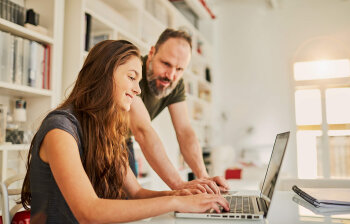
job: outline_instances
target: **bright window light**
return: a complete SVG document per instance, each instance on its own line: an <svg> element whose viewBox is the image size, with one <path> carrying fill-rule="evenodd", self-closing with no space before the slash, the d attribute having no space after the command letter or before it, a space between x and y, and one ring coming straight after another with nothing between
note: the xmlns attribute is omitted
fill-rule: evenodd
<svg viewBox="0 0 350 224"><path fill-rule="evenodd" d="M317 137L322 135L322 131L297 131L297 150L298 172L298 177L303 179L306 178L310 178L312 179L317 178L318 174L317 171L317 166L319 161L317 161Z"/></svg>
<svg viewBox="0 0 350 224"><path fill-rule="evenodd" d="M350 88L332 88L326 90L326 99L327 123L330 124L345 124L350 123Z"/></svg>
<svg viewBox="0 0 350 224"><path fill-rule="evenodd" d="M328 133L329 136L350 136L350 130L329 130Z"/></svg>
<svg viewBox="0 0 350 224"><path fill-rule="evenodd" d="M309 90L297 90L295 93L295 101L296 117L296 121L297 125L317 125L321 124L322 120L321 107L321 95L319 90L317 89L313 89Z"/></svg>
<svg viewBox="0 0 350 224"><path fill-rule="evenodd" d="M350 77L350 61L347 59L342 59L340 60L324 60L318 61L302 62L298 62L294 64L294 77L296 81L303 80L307 80L324 79L331 78Z"/></svg>

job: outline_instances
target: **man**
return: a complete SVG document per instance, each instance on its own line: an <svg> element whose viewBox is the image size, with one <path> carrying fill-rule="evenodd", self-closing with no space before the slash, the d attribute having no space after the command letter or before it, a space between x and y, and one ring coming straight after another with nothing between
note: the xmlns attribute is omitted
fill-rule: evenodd
<svg viewBox="0 0 350 224"><path fill-rule="evenodd" d="M222 177L210 178L205 168L202 156L202 151L194 131L191 126L186 106L184 83L182 77L190 61L191 56L192 42L191 38L186 32L170 29L166 29L159 38L155 46L152 46L148 55L143 58L143 76L140 83L141 95L135 99L131 106L130 115L130 124L131 130L150 165L171 189L196 188L203 192L214 193L218 194L222 190L228 190L228 185ZM167 156L163 144L155 131L151 125L151 121L166 107L168 107L179 144L181 152L185 160L198 179L188 182L183 181L175 168L171 163ZM130 161L130 165L135 174L135 167L133 155L132 143L128 141L128 147L131 152Z"/></svg>

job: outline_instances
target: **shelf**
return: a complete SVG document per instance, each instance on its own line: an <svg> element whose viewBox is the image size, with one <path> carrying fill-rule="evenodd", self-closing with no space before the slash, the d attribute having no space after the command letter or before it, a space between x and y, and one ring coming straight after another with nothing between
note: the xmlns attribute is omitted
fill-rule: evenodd
<svg viewBox="0 0 350 224"><path fill-rule="evenodd" d="M209 42L202 33L201 34L195 26L188 21L185 17L170 1L166 0L167 1L159 1L159 3L166 7L169 11L170 14L173 14L178 18L176 22L177 25L180 19L183 24L182 25L186 26L192 34L199 37L205 44L209 44ZM203 6L201 5L199 0L197 0L198 4L200 4L201 8L203 8L203 10L205 10ZM173 27L173 26L171 27L176 29L180 27ZM207 13L209 17L210 19L210 17L209 13ZM192 1L194 0L190 0ZM195 3L196 5L196 2Z"/></svg>
<svg viewBox="0 0 350 224"><path fill-rule="evenodd" d="M88 8L86 8L85 11L85 13L89 14L93 17L91 18L94 19L99 22L97 24L93 24L93 25L97 25L97 29L98 28L102 29L105 28L112 30L113 30L114 24L107 20L103 17L96 13L92 10ZM102 28L100 27L104 27Z"/></svg>
<svg viewBox="0 0 350 224"><path fill-rule="evenodd" d="M32 87L21 85L11 83L1 82L0 80L0 93L3 95L9 95L17 97L24 97L22 96L29 97L48 97L52 96L52 91L50 90L43 89L39 89Z"/></svg>
<svg viewBox="0 0 350 224"><path fill-rule="evenodd" d="M197 120L191 119L191 121L190 121L193 126L198 126L203 127L207 124L205 122L201 120Z"/></svg>
<svg viewBox="0 0 350 224"><path fill-rule="evenodd" d="M205 106L209 106L209 102L203 99L198 97L191 94L186 93L186 97L190 100L198 103Z"/></svg>
<svg viewBox="0 0 350 224"><path fill-rule="evenodd" d="M197 30L196 32L196 36L197 35L199 40L203 42L204 44L209 46L210 48L212 44L210 43L202 33Z"/></svg>
<svg viewBox="0 0 350 224"><path fill-rule="evenodd" d="M204 57L201 53L200 55L196 50L194 50L192 56L193 56L193 60L200 62L202 64L207 64L207 59L206 61L205 55Z"/></svg>
<svg viewBox="0 0 350 224"><path fill-rule="evenodd" d="M175 15L173 16L178 18L176 22L178 22L177 23L181 21L183 24L181 25L185 25L188 29L191 29L188 31L191 31L191 34L194 34L195 30L197 30L194 26L194 25L190 23L180 11L169 1L161 1L161 2L170 12L171 13ZM180 27L171 27L177 29Z"/></svg>
<svg viewBox="0 0 350 224"><path fill-rule="evenodd" d="M198 78L199 84L199 88L203 88L207 90L211 90L211 83L210 83L207 81L201 78Z"/></svg>
<svg viewBox="0 0 350 224"><path fill-rule="evenodd" d="M125 39L131 42L137 46L140 50L142 53L142 50L146 50L146 53L150 48L150 46L146 43L140 40L133 35L126 31L120 28L118 28L117 31L119 33L123 36L123 39ZM118 39L120 39L119 37Z"/></svg>
<svg viewBox="0 0 350 224"><path fill-rule="evenodd" d="M114 10L119 11L126 11L130 10L141 9L142 5L139 3L143 3L141 1L137 0L102 0L103 2L113 8Z"/></svg>
<svg viewBox="0 0 350 224"><path fill-rule="evenodd" d="M48 44L53 44L53 38L49 37L44 35L28 29L24 27L11 22L0 18L0 30L4 31L9 32L14 35L15 35L32 40L43 43Z"/></svg>
<svg viewBox="0 0 350 224"><path fill-rule="evenodd" d="M210 14L205 8L201 1L197 0L185 0L186 4L192 9L192 11L196 13L198 17L202 18L203 19L210 19L212 18Z"/></svg>
<svg viewBox="0 0 350 224"><path fill-rule="evenodd" d="M118 25L111 22L106 19L93 11L93 10L87 8L86 7L85 12L91 15L93 19L99 21L100 25L103 24L107 27L111 29L111 31L115 30L127 39L139 47L139 48L148 50L148 45L134 36L136 35L129 32L121 27L118 27ZM118 39L122 39L120 38L118 37Z"/></svg>
<svg viewBox="0 0 350 224"><path fill-rule="evenodd" d="M0 151L20 151L29 150L30 146L30 144L0 144Z"/></svg>
<svg viewBox="0 0 350 224"><path fill-rule="evenodd" d="M142 23L141 36L141 40L147 44L147 45L152 46L157 40L154 34L159 33L159 34L163 32L165 30L166 26L164 25L151 14L147 11L143 11L142 16Z"/></svg>
<svg viewBox="0 0 350 224"><path fill-rule="evenodd" d="M211 89L211 83L206 80L205 79L200 77L200 76L195 74L191 71L189 70L187 70L185 71L186 75L184 78L193 79L198 81L200 85L205 85L203 86L207 89Z"/></svg>

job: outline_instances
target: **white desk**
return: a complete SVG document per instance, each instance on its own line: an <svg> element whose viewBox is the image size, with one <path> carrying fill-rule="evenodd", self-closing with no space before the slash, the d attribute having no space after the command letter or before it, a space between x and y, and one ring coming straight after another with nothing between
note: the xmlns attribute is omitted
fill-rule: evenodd
<svg viewBox="0 0 350 224"><path fill-rule="evenodd" d="M350 213L345 215L325 216L317 215L294 202L292 199L295 194L289 191L276 191L274 195L268 215L267 220L257 221L241 220L243 221L233 220L226 220L204 219L191 219L175 218L173 213L166 214L156 217L131 223L146 224L150 223L155 224L215 224L240 223L247 224L251 223L256 224L264 223L273 224L282 224L317 223L350 223Z"/></svg>

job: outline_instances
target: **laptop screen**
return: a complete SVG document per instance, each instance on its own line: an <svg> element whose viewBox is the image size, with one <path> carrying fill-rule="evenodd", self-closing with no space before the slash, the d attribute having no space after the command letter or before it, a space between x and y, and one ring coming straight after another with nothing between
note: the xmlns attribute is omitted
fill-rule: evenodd
<svg viewBox="0 0 350 224"><path fill-rule="evenodd" d="M286 132L277 135L276 138L272 152L270 159L270 160L262 187L261 192L261 197L266 197L271 200L275 187L280 169L287 145L290 132Z"/></svg>

